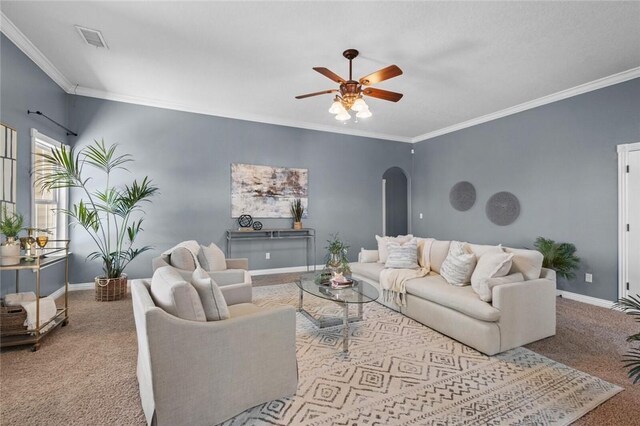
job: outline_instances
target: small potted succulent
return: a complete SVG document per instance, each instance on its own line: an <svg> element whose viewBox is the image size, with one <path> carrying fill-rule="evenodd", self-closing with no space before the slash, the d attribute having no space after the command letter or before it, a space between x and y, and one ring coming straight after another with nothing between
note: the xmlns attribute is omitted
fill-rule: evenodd
<svg viewBox="0 0 640 426"><path fill-rule="evenodd" d="M293 219L293 229L302 229L302 217L304 213L304 207L300 198L292 200L290 207L290 211Z"/></svg>
<svg viewBox="0 0 640 426"><path fill-rule="evenodd" d="M24 218L21 214L13 212L8 212L7 208L5 205L0 214L0 233L4 235L6 239L0 247L0 265L4 266L13 265L20 263L20 243L17 237L19 232L23 230Z"/></svg>

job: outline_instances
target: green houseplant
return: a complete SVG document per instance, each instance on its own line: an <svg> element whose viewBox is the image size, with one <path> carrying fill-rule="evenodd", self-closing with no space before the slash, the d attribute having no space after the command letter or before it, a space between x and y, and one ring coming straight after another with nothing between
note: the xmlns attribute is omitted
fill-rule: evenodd
<svg viewBox="0 0 640 426"><path fill-rule="evenodd" d="M575 278L575 271L578 267L580 260L575 254L576 248L574 244L568 243L556 243L554 240L538 237L534 244L536 249L543 254L543 267L555 270L558 276L567 279L571 279Z"/></svg>
<svg viewBox="0 0 640 426"><path fill-rule="evenodd" d="M152 248L148 246L134 248L135 240L143 229L142 207L158 190L146 176L140 182L134 179L130 185L116 186L111 183L112 173L117 170L128 171L124 165L134 160L129 154L116 155L117 144L106 146L103 140L76 151L73 147L52 148L51 153L39 154L44 164L36 173L35 183L45 190L51 190L59 188L78 188L80 193L79 200L63 213L70 217L75 225L80 225L92 239L97 249L88 255L87 260L101 260L104 275L95 278L96 301L117 300L126 297L127 277L124 271L128 264L142 253ZM93 185L95 173L88 171L87 166L102 173L105 179L102 183Z"/></svg>
<svg viewBox="0 0 640 426"><path fill-rule="evenodd" d="M5 205L0 213L0 233L4 235L6 240L0 247L0 265L4 266L13 265L20 263L20 244L17 238L19 232L24 229L24 217L19 213L13 212L9 212Z"/></svg>
<svg viewBox="0 0 640 426"><path fill-rule="evenodd" d="M331 235L331 239L327 240L328 246L324 248L327 250L326 260L326 267L346 275L350 274L351 270L347 256L349 246L344 243L339 237L338 233Z"/></svg>
<svg viewBox="0 0 640 426"><path fill-rule="evenodd" d="M300 198L297 198L292 201L290 205L290 210L293 220L293 229L302 229L302 217L304 213L304 207Z"/></svg>
<svg viewBox="0 0 640 426"><path fill-rule="evenodd" d="M622 361L624 363L624 367L629 369L628 373L628 377L633 380L634 385L640 381L640 345L629 349ZM618 309L633 317L638 322L640 322L640 294L619 299L615 306ZM640 333L635 334L627 337L627 342L634 343L640 342Z"/></svg>

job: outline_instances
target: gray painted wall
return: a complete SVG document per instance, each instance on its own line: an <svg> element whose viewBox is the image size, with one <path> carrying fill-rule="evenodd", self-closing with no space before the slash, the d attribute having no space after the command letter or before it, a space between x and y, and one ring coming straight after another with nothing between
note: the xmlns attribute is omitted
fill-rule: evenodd
<svg viewBox="0 0 640 426"><path fill-rule="evenodd" d="M29 171L31 167L31 138L30 129L34 128L43 133L62 142L67 142L66 132L41 117L27 114L27 109L40 110L54 119L63 123L67 121L67 94L9 40L0 33L0 121L18 131L18 156L17 205L18 211L24 215L27 226L31 223L31 195ZM57 289L64 281L64 272L61 267L55 266L44 271L41 280L43 286L42 293L47 294ZM2 295L9 291L15 291L15 272L4 272L0 275ZM35 286L33 272L25 271L20 274L21 290L33 290Z"/></svg>
<svg viewBox="0 0 640 426"><path fill-rule="evenodd" d="M115 181L123 183L132 177L151 176L162 192L149 209L140 243L154 245L156 250L132 263L128 271L131 277L151 276L151 257L183 240L194 239L206 244L213 242L225 248L224 230L238 226L230 216L230 165L235 162L309 168L309 216L303 225L317 229L318 264L323 260L325 243L331 233L338 232L351 247L350 258L355 260L360 247L374 247L374 235L381 232L381 179L385 170L395 165L408 170L411 145L400 143L228 119L76 96L70 100L71 123L80 135L75 145L84 147L95 139L104 138L107 143L117 142L122 150L135 156L131 175L119 175ZM301 265L305 264L304 243L300 241L279 241L270 243L237 243L231 255L249 257L251 269L275 268ZM93 248L86 236L79 230L73 232L74 265L70 280L75 283L91 281L101 271L97 263L85 264L82 260ZM291 227L290 219L263 219L264 227ZM271 252L271 260L265 260L266 251Z"/></svg>
<svg viewBox="0 0 640 426"><path fill-rule="evenodd" d="M559 281L560 289L609 300L617 299L617 166L616 145L640 141L640 78L584 94L416 144L415 163L412 179L413 205L413 232L418 235L480 243L501 243L512 246L531 247L537 235L575 243L582 261L577 279L571 282ZM495 226L485 217L485 203L497 191L511 191L520 199L521 215L513 225L503 227ZM449 205L448 196L451 187L460 180L468 180L476 186L477 202L468 212L458 212ZM584 283L584 272L593 272L593 283ZM417 217L421 211L424 215L423 221Z"/></svg>

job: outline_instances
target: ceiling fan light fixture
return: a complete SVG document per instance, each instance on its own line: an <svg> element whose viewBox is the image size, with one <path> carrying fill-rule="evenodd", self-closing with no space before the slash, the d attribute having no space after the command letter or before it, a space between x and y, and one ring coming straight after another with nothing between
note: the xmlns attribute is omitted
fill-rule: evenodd
<svg viewBox="0 0 640 426"><path fill-rule="evenodd" d="M356 99L351 108L352 111L359 112L368 109L368 107L366 103L363 98L359 97L360 98Z"/></svg>
<svg viewBox="0 0 640 426"><path fill-rule="evenodd" d="M333 114L337 114L341 112L344 109L341 102L337 99L332 103L332 104L329 110L328 111Z"/></svg>
<svg viewBox="0 0 640 426"><path fill-rule="evenodd" d="M335 117L336 120L342 121L346 121L350 119L351 119L351 115L343 108L343 112L342 110L339 114L338 113Z"/></svg>
<svg viewBox="0 0 640 426"><path fill-rule="evenodd" d="M363 109L358 112L357 111L356 117L361 118L368 118L372 116L372 114L369 109L368 107L364 109Z"/></svg>

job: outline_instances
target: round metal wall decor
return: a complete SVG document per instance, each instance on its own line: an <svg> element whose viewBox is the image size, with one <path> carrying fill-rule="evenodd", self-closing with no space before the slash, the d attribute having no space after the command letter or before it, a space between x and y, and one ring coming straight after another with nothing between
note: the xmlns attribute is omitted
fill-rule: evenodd
<svg viewBox="0 0 640 426"><path fill-rule="evenodd" d="M520 213L520 204L518 199L514 194L504 191L503 192L499 192L491 196L486 205L486 214L489 220L493 223L500 226L506 226L512 224L518 217Z"/></svg>
<svg viewBox="0 0 640 426"><path fill-rule="evenodd" d="M466 181L462 181L455 184L451 189L449 196L449 201L453 208L459 211L466 211L470 209L474 204L476 200L476 191L474 185Z"/></svg>
<svg viewBox="0 0 640 426"><path fill-rule="evenodd" d="M252 226L254 230L259 231L257 230L261 230L263 226L261 222L259 221L255 221Z"/></svg>
<svg viewBox="0 0 640 426"><path fill-rule="evenodd" d="M252 226L253 220L251 216L247 214L243 214L238 217L238 223L240 227L247 228Z"/></svg>

